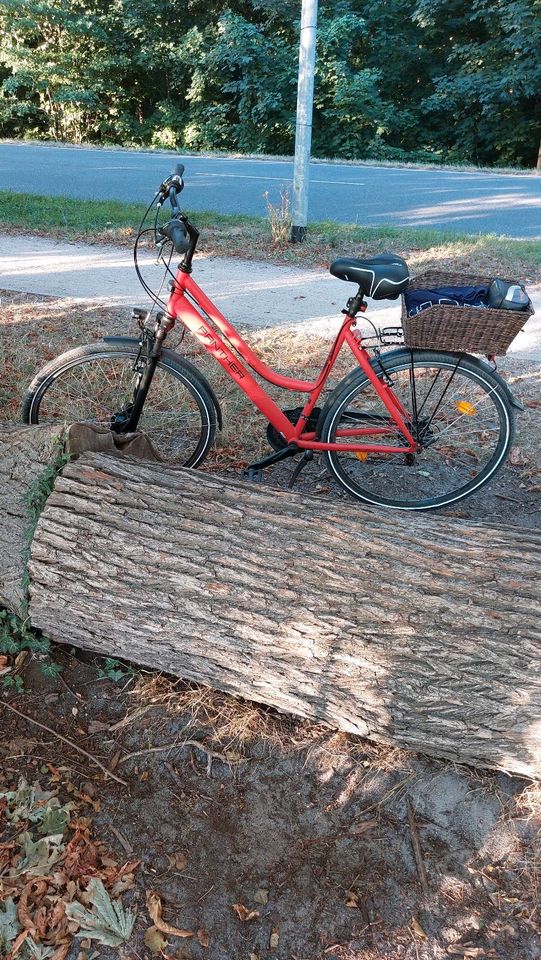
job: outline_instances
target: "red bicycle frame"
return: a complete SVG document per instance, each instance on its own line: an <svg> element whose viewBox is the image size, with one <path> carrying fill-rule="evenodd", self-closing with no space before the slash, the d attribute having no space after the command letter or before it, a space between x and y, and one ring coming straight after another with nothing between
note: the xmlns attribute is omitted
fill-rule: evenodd
<svg viewBox="0 0 541 960"><path fill-rule="evenodd" d="M388 385L379 378L372 367L369 355L363 346L360 332L353 329L357 323L355 317L347 314L317 380L310 382L284 376L271 369L256 356L238 332L195 282L189 272L179 269L176 274L166 309L166 317L174 322L178 319L220 364L278 432L282 434L288 444L293 443L301 449L337 451L395 453L404 454L417 451L418 447L406 424L409 414ZM336 437L359 438L359 443L325 443L315 440L315 432L306 432L304 428L344 343L348 345L389 414L390 419L403 435L408 445L395 446L362 442L362 437L394 433L393 425L338 429ZM219 333L224 336L246 365L266 381L286 390L309 394L297 423L293 424L256 380Z"/></svg>

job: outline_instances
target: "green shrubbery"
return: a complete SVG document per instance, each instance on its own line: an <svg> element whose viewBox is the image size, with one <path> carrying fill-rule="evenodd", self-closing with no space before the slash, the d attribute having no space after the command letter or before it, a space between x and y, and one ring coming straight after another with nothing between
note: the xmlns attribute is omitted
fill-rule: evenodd
<svg viewBox="0 0 541 960"><path fill-rule="evenodd" d="M277 154L293 152L300 0L113 0L0 0L0 82L0 135L201 150L220 149ZM320 6L314 126L314 154L327 157L536 166L541 123L541 59L538 55L541 0L414 0L333 0Z"/></svg>

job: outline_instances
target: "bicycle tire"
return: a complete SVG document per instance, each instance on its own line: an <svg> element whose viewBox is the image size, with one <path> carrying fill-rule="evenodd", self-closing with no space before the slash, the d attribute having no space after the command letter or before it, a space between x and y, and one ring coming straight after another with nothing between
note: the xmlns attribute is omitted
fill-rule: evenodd
<svg viewBox="0 0 541 960"><path fill-rule="evenodd" d="M408 410L415 395L417 411L426 405L425 418L418 417L419 431L424 430L426 448L408 460L407 455L361 454L326 451L323 458L331 475L347 492L365 503L397 509L423 511L440 508L458 502L473 493L489 481L502 466L512 445L514 434L514 412L508 395L499 378L468 356L435 351L404 351L401 356L382 358L386 374L399 395L408 374L410 402L404 404ZM389 416L364 372L359 368L338 384L324 411L318 438L324 442L334 442L340 421L350 424L355 418L376 424L390 424ZM463 449L458 446L458 424L469 422L468 441ZM432 398L430 394L429 376L423 377L422 372L433 371L434 384L443 375ZM396 434L376 442L400 445L401 434L396 428ZM429 490L436 480L450 489L437 493ZM366 409L353 406L360 397L371 406ZM436 411L427 428L431 410ZM374 442L374 437L366 437L366 442ZM441 392L443 396L438 409L437 404ZM476 461L483 464L477 472Z"/></svg>
<svg viewBox="0 0 541 960"><path fill-rule="evenodd" d="M138 355L137 343L124 344L100 342L75 348L57 357L39 371L29 386L22 405L23 421L30 424L83 421L110 427L112 416L128 402L134 375L133 366ZM147 433L158 452L165 460L177 466L196 467L202 463L212 444L216 428L216 412L213 400L205 383L195 367L181 356L169 353L159 361L143 410L139 427ZM92 380L88 373L90 364L94 364L94 384L91 388L93 396L82 397L70 407L66 397L63 403L60 387L64 384L69 391L69 377L84 372L90 384ZM116 362L120 373L118 399L112 392L113 387L107 376L108 366ZM174 399L172 409L166 409L168 386ZM173 384L178 385L175 398L173 391ZM184 418L184 432L179 428ZM103 366L100 378L98 364Z"/></svg>

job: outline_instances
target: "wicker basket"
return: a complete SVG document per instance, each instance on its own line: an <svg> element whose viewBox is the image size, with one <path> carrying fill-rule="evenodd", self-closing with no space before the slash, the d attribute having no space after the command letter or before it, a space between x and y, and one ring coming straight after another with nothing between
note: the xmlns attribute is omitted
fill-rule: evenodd
<svg viewBox="0 0 541 960"><path fill-rule="evenodd" d="M407 317L404 296L402 296L402 324L405 344L409 347L446 350L456 352L470 352L488 355L504 355L510 344L534 312L531 302L524 312L500 309L435 305L427 308L412 317ZM408 289L437 289L441 287L470 285L475 286L491 284L493 277L466 275L433 270L419 275L412 280Z"/></svg>

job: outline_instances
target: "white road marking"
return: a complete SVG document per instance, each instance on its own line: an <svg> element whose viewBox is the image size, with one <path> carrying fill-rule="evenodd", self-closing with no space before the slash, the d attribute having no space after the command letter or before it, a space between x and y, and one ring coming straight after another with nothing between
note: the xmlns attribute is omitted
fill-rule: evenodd
<svg viewBox="0 0 541 960"><path fill-rule="evenodd" d="M294 178L288 177L263 176L244 174L210 173L199 172L194 170L193 177L237 178L241 179L271 180L292 183ZM365 182L361 181L348 181L338 180L340 181L316 179L311 177L309 182L313 183L330 184L334 186L348 185L359 186L366 186Z"/></svg>

